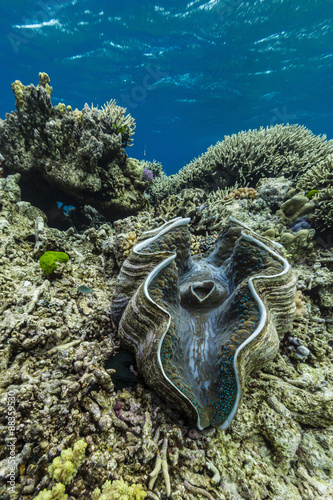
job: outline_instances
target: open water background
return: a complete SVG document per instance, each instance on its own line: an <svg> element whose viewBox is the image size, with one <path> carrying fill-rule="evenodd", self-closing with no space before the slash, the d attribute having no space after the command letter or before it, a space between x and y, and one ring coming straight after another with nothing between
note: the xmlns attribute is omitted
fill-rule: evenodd
<svg viewBox="0 0 333 500"><path fill-rule="evenodd" d="M131 113L137 124L133 147L126 150L129 155L141 159L161 161L167 174L171 174L226 135L249 129L281 123L299 123L309 128L316 134L326 134L328 139L333 138L333 0L257 0L244 2L236 0L187 1L179 0L143 1L77 0L69 1L47 0L0 0L1 13L0 64L1 69L0 88L1 94L0 117L14 109L14 97L9 84L18 78L23 84L38 83L38 72L48 72L53 88L52 101L55 106L59 102L81 109L85 103L102 106L106 101L114 99Z"/></svg>

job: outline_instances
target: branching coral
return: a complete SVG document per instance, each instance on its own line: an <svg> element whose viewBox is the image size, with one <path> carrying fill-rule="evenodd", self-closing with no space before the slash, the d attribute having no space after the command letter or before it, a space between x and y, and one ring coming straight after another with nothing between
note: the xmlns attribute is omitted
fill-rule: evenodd
<svg viewBox="0 0 333 500"><path fill-rule="evenodd" d="M313 193L311 197L316 205L315 211L309 220L313 221L316 227L321 230L333 229L333 190L332 186L333 180L333 154L329 154L326 158L318 164L314 165L300 177L297 186L298 188L309 192L307 196L311 193Z"/></svg>
<svg viewBox="0 0 333 500"><path fill-rule="evenodd" d="M204 187L213 188L230 186L236 182L255 184L261 177L283 175L288 178L298 178L310 168L317 165L333 154L333 141L326 141L326 136L316 136L309 130L304 127L296 125L276 125L276 126L240 132L231 136L226 136L223 141L209 148L206 153L192 161L175 175L157 180L156 192L160 198L172 193L177 193L186 187Z"/></svg>
<svg viewBox="0 0 333 500"><path fill-rule="evenodd" d="M323 189L332 185L333 179L333 154L329 154L324 160L308 169L298 180L297 187L306 191Z"/></svg>
<svg viewBox="0 0 333 500"><path fill-rule="evenodd" d="M102 108L99 114L100 120L114 129L116 134L121 134L124 147L125 146L130 146L132 142L131 138L134 134L135 128L135 121L133 117L128 113L125 117L126 109L117 105L115 100L109 100Z"/></svg>
<svg viewBox="0 0 333 500"><path fill-rule="evenodd" d="M162 470L165 484L166 488L166 493L169 498L171 491L170 479L169 475L167 459L167 454L168 440L166 436L163 441L163 445L161 451L157 453L156 459L155 466L153 470L150 474L151 478L149 484L149 489L153 489L156 480L162 468Z"/></svg>

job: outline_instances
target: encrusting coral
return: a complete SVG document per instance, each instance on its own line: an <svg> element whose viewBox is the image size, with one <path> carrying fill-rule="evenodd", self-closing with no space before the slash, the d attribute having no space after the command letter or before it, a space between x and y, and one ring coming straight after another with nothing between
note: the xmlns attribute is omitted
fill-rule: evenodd
<svg viewBox="0 0 333 500"><path fill-rule="evenodd" d="M259 193L253 188L246 187L242 188L237 188L226 195L224 199L227 200L231 198L241 199L248 198L253 199L257 197Z"/></svg>

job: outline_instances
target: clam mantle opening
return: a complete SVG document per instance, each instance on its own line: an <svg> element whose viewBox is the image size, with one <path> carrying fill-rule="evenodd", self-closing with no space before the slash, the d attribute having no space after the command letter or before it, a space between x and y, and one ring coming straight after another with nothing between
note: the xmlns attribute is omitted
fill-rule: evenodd
<svg viewBox="0 0 333 500"><path fill-rule="evenodd" d="M288 263L274 243L259 236L235 219L231 219L221 232L212 251L206 255L190 256L190 242L189 219L177 218L164 224L161 228L145 233L142 240L134 246L132 252L124 263L120 273L112 306L112 315L115 322L119 324L119 335L124 345L135 352L138 368L147 383L165 400L175 403L192 420L196 420L199 430L211 425L223 429L228 426L236 413L247 375L253 370L261 367L275 356L279 345L279 337L288 327L294 316L295 278Z"/></svg>

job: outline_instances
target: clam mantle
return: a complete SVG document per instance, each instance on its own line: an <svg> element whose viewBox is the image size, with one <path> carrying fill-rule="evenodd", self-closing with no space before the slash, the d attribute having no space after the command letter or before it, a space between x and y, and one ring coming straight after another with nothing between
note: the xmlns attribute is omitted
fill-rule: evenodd
<svg viewBox="0 0 333 500"><path fill-rule="evenodd" d="M118 326L118 332L124 346L135 353L138 369L148 385L154 389L162 399L176 405L201 429L211 425L224 429L229 425L236 413L247 376L274 358L279 346L279 337L287 331L295 315L296 278L286 259L282 257L278 245L254 233L247 226L232 218L221 232L212 251L207 255L191 256L189 223L190 219L179 217L168 222L159 228L144 233L121 268L111 309L112 319Z"/></svg>

